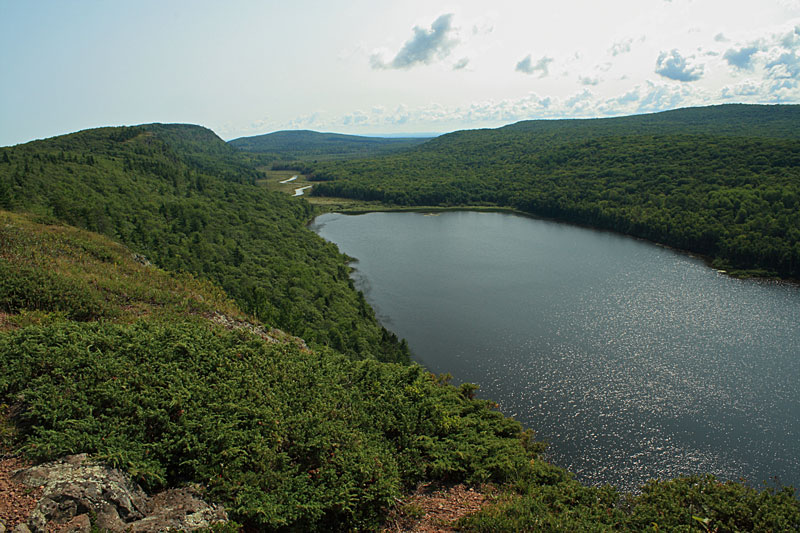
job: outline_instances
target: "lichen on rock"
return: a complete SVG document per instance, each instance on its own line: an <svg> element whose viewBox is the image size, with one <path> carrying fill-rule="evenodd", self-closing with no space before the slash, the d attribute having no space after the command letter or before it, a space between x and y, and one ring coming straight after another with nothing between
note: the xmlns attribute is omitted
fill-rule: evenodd
<svg viewBox="0 0 800 533"><path fill-rule="evenodd" d="M33 533L46 533L49 526L66 526L69 531L89 531L92 525L97 528L114 532L130 531L143 533L170 530L190 531L209 527L215 523L228 521L223 507L208 504L200 498L199 489L194 486L168 490L150 497L123 472L92 460L85 454L67 456L61 460L21 470L15 476L15 480L30 487L41 488L42 495L27 524Z"/></svg>

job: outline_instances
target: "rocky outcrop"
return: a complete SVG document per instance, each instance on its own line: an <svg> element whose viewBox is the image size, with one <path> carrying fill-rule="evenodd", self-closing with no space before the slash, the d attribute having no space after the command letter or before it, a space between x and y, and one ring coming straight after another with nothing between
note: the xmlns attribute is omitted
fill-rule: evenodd
<svg viewBox="0 0 800 533"><path fill-rule="evenodd" d="M66 457L62 460L21 470L14 476L15 480L29 487L41 489L41 496L28 521L27 525L33 533L44 533L56 526L59 531L72 531L89 532L92 527L113 532L129 532L140 533L170 530L187 531L209 527L215 523L227 521L227 515L221 507L209 504L202 500L196 487L190 487L168 490L150 497L122 472L89 459L85 454Z"/></svg>
<svg viewBox="0 0 800 533"><path fill-rule="evenodd" d="M133 260L142 265L148 267L152 266L152 263L148 260L146 256L137 253L133 253L132 256Z"/></svg>
<svg viewBox="0 0 800 533"><path fill-rule="evenodd" d="M236 319L218 312L214 312L205 315L208 319L230 330L246 330L259 336L269 343L292 343L296 345L304 352L311 352L304 340L298 337L292 336L279 329L256 325L249 322Z"/></svg>

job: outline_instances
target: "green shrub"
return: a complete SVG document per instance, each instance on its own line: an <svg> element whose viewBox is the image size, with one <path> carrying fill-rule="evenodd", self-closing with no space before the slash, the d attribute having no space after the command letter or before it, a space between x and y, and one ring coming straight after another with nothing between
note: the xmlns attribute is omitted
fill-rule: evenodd
<svg viewBox="0 0 800 533"><path fill-rule="evenodd" d="M29 327L0 336L0 402L16 402L23 408L14 420L19 432L19 444L33 459L42 460L85 451L126 470L149 490L190 480L206 484L211 495L226 504L234 518L260 528L340 529L375 527L396 496L422 479L507 482L526 469L530 456L520 442L521 426L491 409L491 403L465 397L454 387L445 385L419 367L350 359L340 355L309 353L292 344L268 344L256 336L213 328L201 319L177 323L138 322L134 324L68 323Z"/></svg>
<svg viewBox="0 0 800 533"><path fill-rule="evenodd" d="M783 487L779 489L766 488L760 491L740 483L718 481L713 475L684 477L666 481L652 481L643 487L642 495L632 499L632 510L629 522L631 528L645 528L656 523L661 530L698 531L704 529L721 533L741 531L779 532L800 530L800 502L796 498L792 487Z"/></svg>
<svg viewBox="0 0 800 533"><path fill-rule="evenodd" d="M23 310L31 310L64 312L68 318L81 321L96 319L104 313L104 302L75 280L70 280L39 268L13 264L0 257L0 310L9 313L17 313Z"/></svg>

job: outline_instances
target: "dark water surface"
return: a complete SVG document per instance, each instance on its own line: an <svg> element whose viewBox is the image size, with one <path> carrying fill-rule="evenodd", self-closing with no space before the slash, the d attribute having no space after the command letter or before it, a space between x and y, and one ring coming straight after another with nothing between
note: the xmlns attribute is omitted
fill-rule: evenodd
<svg viewBox="0 0 800 533"><path fill-rule="evenodd" d="M316 219L311 229L357 259L355 281L386 327L407 339L417 361L435 373L450 372L457 381L479 383L481 396L499 402L501 410L536 431L538 437L550 442L549 459L590 483L611 483L630 491L650 478L669 478L684 474L710 472L727 479L744 478L754 486L777 475L782 483L800 487L800 291L790 285L730 279L686 255L619 235L500 213L450 212L429 216L417 213L326 214Z"/></svg>

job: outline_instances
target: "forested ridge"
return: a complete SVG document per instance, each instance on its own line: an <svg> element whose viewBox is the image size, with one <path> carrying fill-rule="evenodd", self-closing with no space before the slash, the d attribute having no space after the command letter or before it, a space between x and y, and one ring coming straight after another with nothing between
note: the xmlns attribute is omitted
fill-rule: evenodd
<svg viewBox="0 0 800 533"><path fill-rule="evenodd" d="M349 357L323 346L310 351L301 340L253 322L215 285L186 273L168 272L153 266L109 238L60 224L36 222L37 217L0 211L0 446L42 461L85 452L127 472L149 491L199 481L210 499L224 504L233 519L256 530L344 530L377 527L389 506L410 487L423 480L506 481L536 454L536 446L518 423L499 414L490 402L474 398L470 387L455 388L416 365L378 362L369 352Z"/></svg>
<svg viewBox="0 0 800 533"><path fill-rule="evenodd" d="M304 227L314 212L307 203L291 200L253 185L261 175L210 130L198 126L153 124L139 127L95 129L0 150L0 208L29 211L111 236L168 270L184 270L217 282L241 307L266 323L289 331L313 343L330 346L348 355L407 361L407 349L378 323L362 296L353 290L346 265L335 246L323 241Z"/></svg>
<svg viewBox="0 0 800 533"><path fill-rule="evenodd" d="M338 159L374 156L401 151L418 145L428 140L424 138L386 137L371 137L319 132L304 130L292 130L239 138L229 141L231 146L241 151L255 153L285 161Z"/></svg>
<svg viewBox="0 0 800 533"><path fill-rule="evenodd" d="M390 508L413 517L419 511L402 500L420 483L494 483L499 493L481 512L457 524L465 531L640 531L648 529L790 531L800 527L800 503L791 487L754 488L701 475L647 484L639 495L621 494L612 487L588 487L576 482L568 472L541 459L542 446L515 421L502 415L491 401L475 397L475 385L451 386L447 376L434 376L408 361L407 347L377 323L372 310L350 283L347 258L304 226L315 210L302 199L271 193L255 184L261 173L211 131L197 126L152 124L138 127L95 129L0 150L0 442L4 448L39 462L82 451L124 470L150 491L200 482L206 498L224 504L232 521L225 531L379 530Z"/></svg>
<svg viewBox="0 0 800 533"><path fill-rule="evenodd" d="M610 119L527 121L493 130L464 131L438 137L410 151L385 157L338 162L321 162L313 166L314 195L373 200L397 206L455 206L482 205L506 207L536 215L617 231L709 256L719 268L794 278L800 277L800 106L726 105Z"/></svg>

